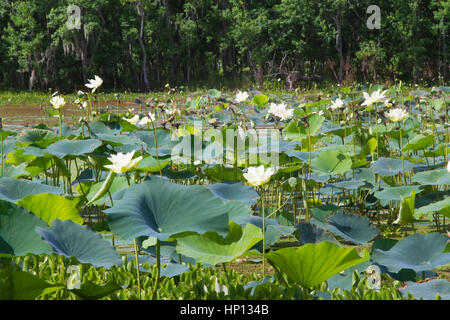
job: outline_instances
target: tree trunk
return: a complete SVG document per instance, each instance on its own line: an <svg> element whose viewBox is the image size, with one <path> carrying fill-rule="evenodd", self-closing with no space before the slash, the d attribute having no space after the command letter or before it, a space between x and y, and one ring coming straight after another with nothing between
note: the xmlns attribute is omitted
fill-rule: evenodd
<svg viewBox="0 0 450 320"><path fill-rule="evenodd" d="M339 82L342 82L343 78L343 74L344 64L345 63L344 58L343 52L342 37L341 15L341 10L340 7L337 11L336 15L334 18L337 31L336 40L336 50L338 51L340 63L339 64L339 70L338 74Z"/></svg>
<svg viewBox="0 0 450 320"><path fill-rule="evenodd" d="M171 24L172 24L171 19L170 1L168 0L163 0L163 4L165 7L165 24L168 31L168 36L169 44L171 51L170 58L171 62L170 67L169 82L171 87L175 86L175 74L176 64L175 55L173 54L174 44L174 40L173 38Z"/></svg>
<svg viewBox="0 0 450 320"><path fill-rule="evenodd" d="M139 37L139 41L142 52L143 57L142 58L142 65L143 79L146 91L150 91L150 84L148 78L148 70L147 59L147 55L143 38L144 27L145 13L140 0L136 5L137 12L141 19L140 33Z"/></svg>

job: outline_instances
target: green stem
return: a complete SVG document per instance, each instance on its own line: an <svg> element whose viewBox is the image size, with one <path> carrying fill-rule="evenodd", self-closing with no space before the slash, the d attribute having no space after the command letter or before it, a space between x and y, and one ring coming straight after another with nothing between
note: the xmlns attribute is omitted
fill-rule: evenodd
<svg viewBox="0 0 450 320"><path fill-rule="evenodd" d="M153 300L155 299L159 284L160 280L161 261L160 246L160 241L161 240L157 239L156 247L157 265L156 275L155 284L154 291L153 289L151 300Z"/></svg>
<svg viewBox="0 0 450 320"><path fill-rule="evenodd" d="M263 224L262 228L263 236L263 250L262 248L263 254L263 277L265 277L265 208L264 193L264 189L262 186L262 193L261 197L262 203L262 208Z"/></svg>
<svg viewBox="0 0 450 320"><path fill-rule="evenodd" d="M136 266L137 274L138 292L138 296L140 300L141 298L141 292L140 277L139 262L138 255L139 255L137 247L137 242L135 237L134 242L134 248L135 252Z"/></svg>

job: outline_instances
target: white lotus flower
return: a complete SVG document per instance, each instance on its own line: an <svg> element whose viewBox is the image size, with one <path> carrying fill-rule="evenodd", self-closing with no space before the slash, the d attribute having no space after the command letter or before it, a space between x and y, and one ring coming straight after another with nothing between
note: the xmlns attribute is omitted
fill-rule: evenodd
<svg viewBox="0 0 450 320"><path fill-rule="evenodd" d="M242 174L249 184L255 187L262 185L268 182L273 174L275 174L275 170L276 169L272 168L265 169L264 165L262 165L258 167L249 167L247 173Z"/></svg>
<svg viewBox="0 0 450 320"><path fill-rule="evenodd" d="M130 119L124 118L124 120L125 120L131 124L133 125L137 125L140 121L140 119L139 115L135 115L134 117Z"/></svg>
<svg viewBox="0 0 450 320"><path fill-rule="evenodd" d="M249 94L246 92L237 91L239 92L236 94L235 101L239 103L242 102L246 101L249 97Z"/></svg>
<svg viewBox="0 0 450 320"><path fill-rule="evenodd" d="M112 164L110 165L105 165L105 168L109 169L114 172L117 173L125 173L131 170L136 167L143 158L144 157L140 156L137 158L133 160L132 159L134 155L135 151L126 154L120 153L119 153L108 158L108 160L112 162Z"/></svg>
<svg viewBox="0 0 450 320"><path fill-rule="evenodd" d="M65 101L63 97L59 96L54 96L50 101L50 102L54 109L60 109L65 105Z"/></svg>
<svg viewBox="0 0 450 320"><path fill-rule="evenodd" d="M145 116L144 118L143 116L143 118L139 120L138 125L141 126L145 126L149 124L150 122L151 124L151 120L150 118Z"/></svg>
<svg viewBox="0 0 450 320"><path fill-rule="evenodd" d="M370 106L376 103L385 103L387 99L385 96L386 91L381 92L381 90L377 90L370 95L369 94L365 92L363 93L365 100L362 106Z"/></svg>
<svg viewBox="0 0 450 320"><path fill-rule="evenodd" d="M332 101L330 108L333 109L338 109L343 107L344 105L344 101L339 98L334 101Z"/></svg>
<svg viewBox="0 0 450 320"><path fill-rule="evenodd" d="M284 121L289 119L293 117L293 115L294 109L288 109L286 104L283 103L279 104L271 103L271 104L269 108L268 113L273 115L279 118Z"/></svg>
<svg viewBox="0 0 450 320"><path fill-rule="evenodd" d="M396 122L405 120L408 116L408 113L404 110L400 108L390 110L388 113L385 113L385 116L391 120L391 121Z"/></svg>
<svg viewBox="0 0 450 320"><path fill-rule="evenodd" d="M447 171L450 172L450 160L447 165Z"/></svg>
<svg viewBox="0 0 450 320"><path fill-rule="evenodd" d="M91 79L87 80L90 82L87 84L84 85L92 90L92 94L93 93L102 85L103 81L99 76L95 75L95 79Z"/></svg>

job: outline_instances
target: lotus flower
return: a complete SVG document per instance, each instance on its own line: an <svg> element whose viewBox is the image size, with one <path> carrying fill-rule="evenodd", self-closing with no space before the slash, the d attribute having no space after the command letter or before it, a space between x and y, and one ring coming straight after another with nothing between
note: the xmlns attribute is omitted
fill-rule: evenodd
<svg viewBox="0 0 450 320"><path fill-rule="evenodd" d="M246 101L249 97L249 94L246 92L242 92L240 91L236 94L235 101L239 103L242 102Z"/></svg>
<svg viewBox="0 0 450 320"><path fill-rule="evenodd" d="M387 99L385 96L386 91L381 92L381 90L376 90L378 91L373 92L371 96L367 93L365 92L363 93L365 100L362 106L370 106L376 103L384 103L388 100Z"/></svg>
<svg viewBox="0 0 450 320"><path fill-rule="evenodd" d="M92 90L92 94L93 93L102 85L103 81L99 76L95 75L95 79L91 79L87 80L90 82L87 84L84 85Z"/></svg>
<svg viewBox="0 0 450 320"><path fill-rule="evenodd" d="M114 172L117 173L125 173L131 170L136 167L143 158L144 157L140 156L137 158L133 160L132 159L134 155L135 151L126 154L120 153L119 153L108 158L108 160L112 162L112 164L110 165L105 165L105 168L109 169Z"/></svg>
<svg viewBox="0 0 450 320"><path fill-rule="evenodd" d="M59 96L54 96L50 101L50 102L54 109L60 109L65 105L65 101L63 97Z"/></svg>
<svg viewBox="0 0 450 320"><path fill-rule="evenodd" d="M243 174L244 178L246 179L249 184L255 187L262 185L268 182L273 174L275 174L275 170L276 169L272 168L265 169L264 165L262 165L258 167L250 167L248 168L248 172Z"/></svg>
<svg viewBox="0 0 450 320"><path fill-rule="evenodd" d="M332 101L330 108L333 109L338 109L343 107L344 105L344 101L339 98L334 101Z"/></svg>
<svg viewBox="0 0 450 320"><path fill-rule="evenodd" d="M404 110L400 108L390 110L388 113L385 113L385 116L391 120L391 121L396 122L404 120L408 117L408 113Z"/></svg>
<svg viewBox="0 0 450 320"><path fill-rule="evenodd" d="M283 103L279 104L271 103L270 107L269 108L268 113L279 118L284 121L289 119L293 117L293 115L294 109L287 109L287 105Z"/></svg>
<svg viewBox="0 0 450 320"><path fill-rule="evenodd" d="M133 125L137 125L140 121L140 119L139 115L135 115L134 117L130 119L124 118L124 120L125 120L131 124Z"/></svg>

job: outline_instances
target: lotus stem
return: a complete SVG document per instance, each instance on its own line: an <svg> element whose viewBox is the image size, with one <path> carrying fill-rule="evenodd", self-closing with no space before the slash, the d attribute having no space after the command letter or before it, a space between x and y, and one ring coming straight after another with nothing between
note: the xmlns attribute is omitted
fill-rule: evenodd
<svg viewBox="0 0 450 320"><path fill-rule="evenodd" d="M152 293L151 300L153 300L155 299L159 284L160 280L161 261L160 246L160 241L161 240L157 239L156 246L157 266L155 284L154 289Z"/></svg>
<svg viewBox="0 0 450 320"><path fill-rule="evenodd" d="M262 250L263 254L263 279L265 276L265 210L264 191L264 187L262 187L261 202L262 210L263 224L262 228L263 238L263 246Z"/></svg>
<svg viewBox="0 0 450 320"><path fill-rule="evenodd" d="M138 296L141 301L141 292L140 277L139 262L138 255L139 255L138 251L136 238L134 238L134 248L135 254L136 266L137 274L138 292Z"/></svg>

